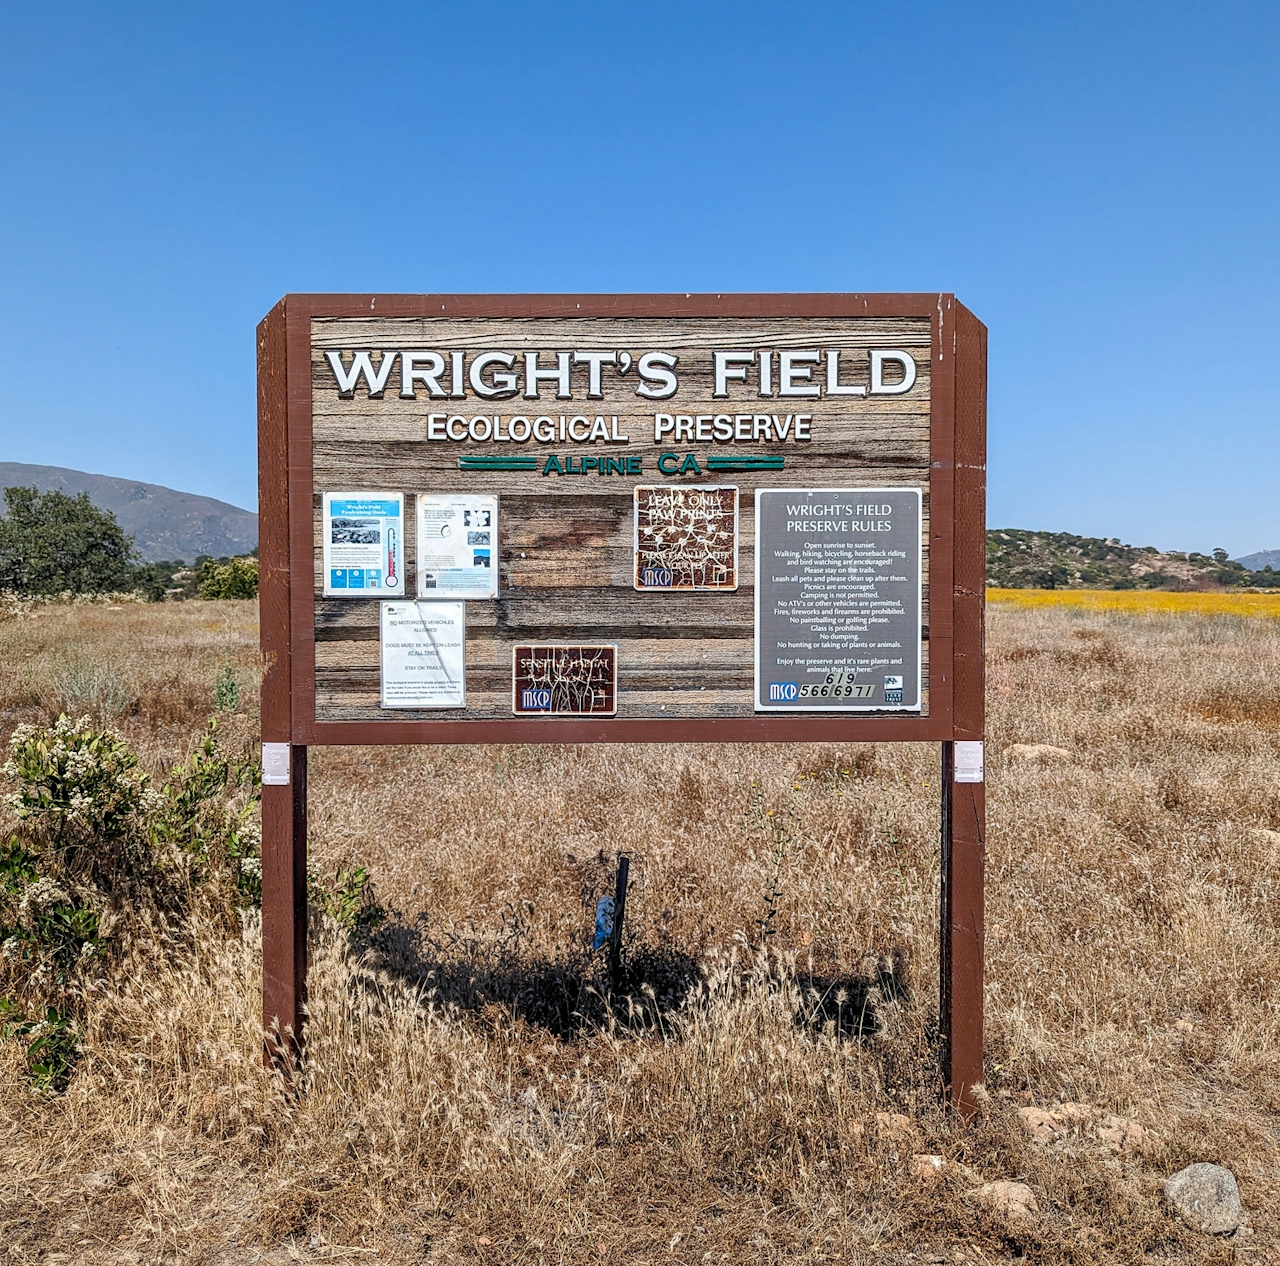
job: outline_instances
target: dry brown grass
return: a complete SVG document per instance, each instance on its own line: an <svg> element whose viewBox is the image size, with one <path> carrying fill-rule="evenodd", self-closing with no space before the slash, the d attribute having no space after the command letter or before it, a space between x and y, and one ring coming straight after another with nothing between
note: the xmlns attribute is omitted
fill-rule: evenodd
<svg viewBox="0 0 1280 1266"><path fill-rule="evenodd" d="M139 942L92 998L81 1065L65 1096L42 1099L27 1088L12 1047L0 1047L0 1234L12 1261L752 1262L885 1261L1211 1262L1280 1260L1280 1005L1280 623L1272 620L999 609L990 628L987 1108L971 1129L938 1110L936 1067L937 752L909 747L547 747L334 749L312 753L313 854L321 870L366 863L395 919L380 947L358 958L332 926L315 936L307 1096L287 1101L258 1066L259 961L253 927L237 940L198 934L187 946ZM0 709L5 724L52 718L70 693L97 697L155 769L180 758L212 705L215 675L229 653L240 670L250 734L255 631L249 604L190 604L157 608L51 609L1 626ZM1208 1240L1171 1218L1159 1200L1163 1176L1201 1158L1234 1168L1258 1234L1242 1244ZM608 889L619 850L634 858L628 925L635 1005L605 1006L601 968L584 950L595 898ZM1079 1100L1143 1123L1164 1145L1114 1154L1083 1128L1046 1147L1028 1140L1015 1109ZM910 1175L911 1153L953 1157L984 1179L1019 1178L1035 1190L1041 1213L1021 1227L964 1199L973 1182L955 1169L929 1181ZM1013 744L1051 744L1069 755L1001 756ZM103 685L66 664L111 664Z"/></svg>

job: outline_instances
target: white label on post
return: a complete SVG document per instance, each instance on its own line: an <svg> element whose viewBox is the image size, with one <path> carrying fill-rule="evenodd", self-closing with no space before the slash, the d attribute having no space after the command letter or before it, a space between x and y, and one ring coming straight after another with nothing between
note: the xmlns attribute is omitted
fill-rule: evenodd
<svg viewBox="0 0 1280 1266"><path fill-rule="evenodd" d="M954 783L982 783L984 779L984 743L980 741L955 741L954 746Z"/></svg>
<svg viewBox="0 0 1280 1266"><path fill-rule="evenodd" d="M290 782L290 744L279 742L264 742L262 746L262 783L266 786L288 786Z"/></svg>

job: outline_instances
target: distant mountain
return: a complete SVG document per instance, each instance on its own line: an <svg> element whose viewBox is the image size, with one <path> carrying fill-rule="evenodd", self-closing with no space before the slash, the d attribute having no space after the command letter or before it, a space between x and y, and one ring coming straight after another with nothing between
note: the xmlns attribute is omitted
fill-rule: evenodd
<svg viewBox="0 0 1280 1266"><path fill-rule="evenodd" d="M42 491L59 491L73 496L85 491L96 506L112 512L124 530L133 536L142 561L180 560L191 562L200 554L221 557L248 553L258 544L258 516L254 513L208 497L178 491L157 485L56 467L0 461L0 488L34 485Z"/></svg>
<svg viewBox="0 0 1280 1266"><path fill-rule="evenodd" d="M1270 565L1274 570L1280 571L1280 549L1275 550L1261 551L1235 559L1250 571L1259 571Z"/></svg>

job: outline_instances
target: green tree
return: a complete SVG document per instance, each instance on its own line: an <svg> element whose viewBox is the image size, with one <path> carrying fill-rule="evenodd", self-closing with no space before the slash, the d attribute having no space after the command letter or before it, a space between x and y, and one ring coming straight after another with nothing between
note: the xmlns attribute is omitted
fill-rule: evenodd
<svg viewBox="0 0 1280 1266"><path fill-rule="evenodd" d="M134 544L110 512L95 507L84 492L75 498L56 491L41 493L37 488L17 486L4 489L5 515L0 520L0 589L24 594L49 595L63 592L94 593L130 590L134 584Z"/></svg>
<svg viewBox="0 0 1280 1266"><path fill-rule="evenodd" d="M207 560L202 564L199 596L203 599L251 599L258 597L258 582L259 576L258 559L251 557L236 557L222 562Z"/></svg>

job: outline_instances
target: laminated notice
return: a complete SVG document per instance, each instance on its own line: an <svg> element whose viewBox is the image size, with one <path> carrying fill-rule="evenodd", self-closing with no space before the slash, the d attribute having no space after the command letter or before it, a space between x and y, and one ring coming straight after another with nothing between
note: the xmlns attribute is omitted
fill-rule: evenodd
<svg viewBox="0 0 1280 1266"><path fill-rule="evenodd" d="M381 665L381 706L385 708L465 708L465 603L459 602L406 601L381 603L380 649Z"/></svg>
<svg viewBox="0 0 1280 1266"><path fill-rule="evenodd" d="M326 492L323 497L323 594L332 597L372 597L398 595L404 593L403 544L403 494L387 492Z"/></svg>
<svg viewBox="0 0 1280 1266"><path fill-rule="evenodd" d="M291 745L286 742L264 742L262 746L261 781L264 786L288 786L290 782L290 755Z"/></svg>
<svg viewBox="0 0 1280 1266"><path fill-rule="evenodd" d="M954 771L953 782L958 783L982 783L984 779L984 743L980 741L955 741L954 746Z"/></svg>
<svg viewBox="0 0 1280 1266"><path fill-rule="evenodd" d="M417 499L417 584L419 598L495 599L498 595L498 497L493 495L451 494L418 494Z"/></svg>

